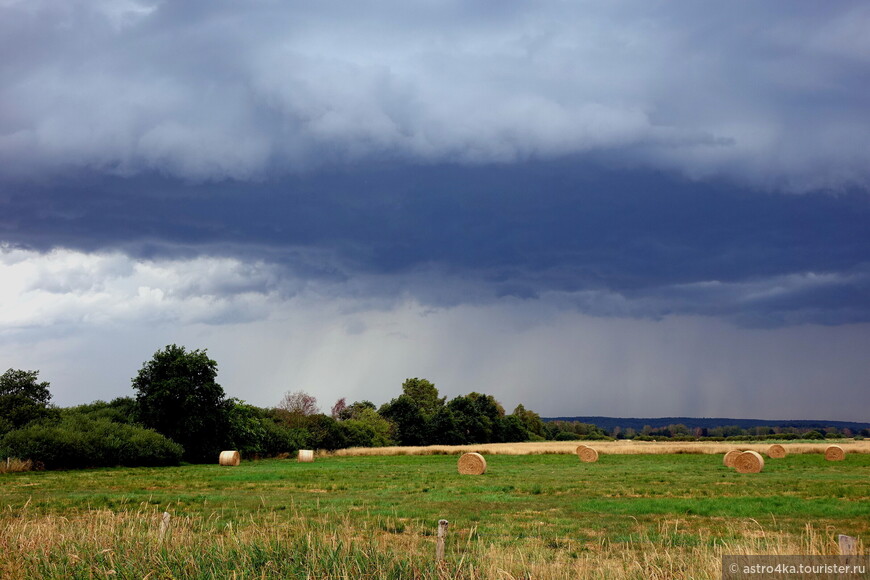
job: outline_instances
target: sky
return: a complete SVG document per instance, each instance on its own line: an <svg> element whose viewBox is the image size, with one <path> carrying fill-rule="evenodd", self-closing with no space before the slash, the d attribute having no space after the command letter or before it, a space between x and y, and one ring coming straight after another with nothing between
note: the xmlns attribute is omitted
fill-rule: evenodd
<svg viewBox="0 0 870 580"><path fill-rule="evenodd" d="M0 0L0 367L38 370L61 407L133 395L130 381L155 352L172 343L209 351L227 395L261 406L275 406L289 390L313 394L326 412L339 397L383 403L398 395L406 377L428 377L447 398L475 391L494 395L509 412L520 403L544 416L717 417L870 421L870 35L870 5L863 2L527 1L463 1Z"/></svg>

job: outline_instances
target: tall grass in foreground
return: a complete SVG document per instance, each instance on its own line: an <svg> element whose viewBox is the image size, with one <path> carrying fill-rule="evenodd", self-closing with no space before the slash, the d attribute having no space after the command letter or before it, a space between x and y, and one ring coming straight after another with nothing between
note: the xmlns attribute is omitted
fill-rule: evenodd
<svg viewBox="0 0 870 580"><path fill-rule="evenodd" d="M172 521L168 532L160 536L160 511L145 505L137 510L110 511L106 510L82 511L65 516L18 513L7 510L0 518L0 577L7 579L50 578L271 578L276 577L311 578L462 579L517 578L553 579L572 578L625 579L641 578L664 579L719 578L722 554L838 554L835 537L808 524L800 535L764 529L753 520L731 523L727 535L715 537L682 533L677 524L664 524L657 530L621 538L602 538L586 541L552 539L515 546L496 545L473 529L456 531L449 534L446 560L440 564L434 561L434 530L408 526L388 518L362 525L336 516L309 518L296 514L291 519L266 509L249 515L248 520L224 523L216 517L183 517Z"/></svg>
<svg viewBox="0 0 870 580"><path fill-rule="evenodd" d="M839 445L848 453L870 454L870 440L857 441L851 440L830 440L817 443L796 443L772 440L763 442L654 442L626 440L610 441L581 441L556 441L459 445L405 446L343 449L323 454L339 456L442 455L460 454L470 452L498 455L573 454L578 445L582 444L592 448L600 453L617 455L672 454L723 454L734 449L753 450L765 455L771 444L780 442L789 454L823 454L826 448L833 444Z"/></svg>

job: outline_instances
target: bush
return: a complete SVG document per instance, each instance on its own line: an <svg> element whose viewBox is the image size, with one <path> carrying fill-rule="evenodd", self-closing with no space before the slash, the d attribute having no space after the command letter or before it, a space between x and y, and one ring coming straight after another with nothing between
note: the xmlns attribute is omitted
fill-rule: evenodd
<svg viewBox="0 0 870 580"><path fill-rule="evenodd" d="M238 450L244 458L265 454L266 429L263 424L265 420L264 411L258 408L233 399L228 413L229 433L229 441L228 448Z"/></svg>
<svg viewBox="0 0 870 580"><path fill-rule="evenodd" d="M783 433L776 435L772 436L772 438L783 440L796 440L801 438L800 434L794 433Z"/></svg>
<svg viewBox="0 0 870 580"><path fill-rule="evenodd" d="M604 434L599 432L589 433L584 435L580 435L579 438L580 440L599 441L613 441L614 439ZM694 438L690 438L690 440L694 440Z"/></svg>
<svg viewBox="0 0 870 580"><path fill-rule="evenodd" d="M343 432L338 425L337 421L326 415L319 414L306 417L306 429L310 434L309 445L314 449L318 449L333 450L342 448L347 446L347 441Z"/></svg>
<svg viewBox="0 0 870 580"><path fill-rule="evenodd" d="M0 441L0 455L21 457L44 464L47 469L61 469L91 467L126 466L147 466L178 465L184 450L181 446L154 431L137 426L115 423L105 418L92 419L84 415L65 416L59 424L36 423L8 433Z"/></svg>
<svg viewBox="0 0 870 580"><path fill-rule="evenodd" d="M293 453L299 449L308 447L310 436L306 429L290 428L278 423L271 418L266 417L262 424L265 433L262 444L263 455L274 456L284 453Z"/></svg>
<svg viewBox="0 0 870 580"><path fill-rule="evenodd" d="M553 438L553 440L558 441L564 441L579 440L582 438L578 434L566 431L559 431Z"/></svg>

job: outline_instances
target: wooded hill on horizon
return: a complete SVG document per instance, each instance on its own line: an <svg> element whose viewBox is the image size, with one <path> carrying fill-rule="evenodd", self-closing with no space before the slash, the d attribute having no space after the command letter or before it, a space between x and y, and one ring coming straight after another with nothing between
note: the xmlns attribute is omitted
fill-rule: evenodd
<svg viewBox="0 0 870 580"><path fill-rule="evenodd" d="M742 429L749 429L757 427L809 429L810 430L822 430L828 428L835 428L839 430L848 429L857 432L870 428L870 423L864 422L835 421L823 420L765 420L757 419L674 417L642 418L628 418L597 416L583 416L563 417L541 417L544 422L560 421L585 423L594 425L608 432L612 432L615 427L619 427L624 430L629 428L641 432L646 425L656 429L681 424L690 429L714 429L720 427L736 426Z"/></svg>

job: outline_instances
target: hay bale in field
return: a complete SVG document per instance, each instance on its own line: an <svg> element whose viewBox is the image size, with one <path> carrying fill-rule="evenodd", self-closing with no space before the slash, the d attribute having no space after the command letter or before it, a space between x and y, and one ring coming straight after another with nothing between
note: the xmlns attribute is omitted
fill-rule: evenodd
<svg viewBox="0 0 870 580"><path fill-rule="evenodd" d="M751 451L746 451L737 456L734 462L734 467L738 473L758 473L762 471L764 467L764 459L758 452L749 450Z"/></svg>
<svg viewBox="0 0 870 580"><path fill-rule="evenodd" d="M781 459L787 456L787 452L785 447L779 444L773 444L768 448L767 453L768 457L776 459Z"/></svg>
<svg viewBox="0 0 870 580"><path fill-rule="evenodd" d="M733 468L734 466L734 462L739 455L744 452L741 450L731 450L725 454L723 459L723 463L726 467Z"/></svg>
<svg viewBox="0 0 870 580"><path fill-rule="evenodd" d="M827 447L824 454L826 460L831 461L841 461L845 459L845 452L840 446L832 445Z"/></svg>
<svg viewBox="0 0 870 580"><path fill-rule="evenodd" d="M219 456L219 465L224 466L238 466L240 463L240 452L233 450L231 451L222 451Z"/></svg>
<svg viewBox="0 0 870 580"><path fill-rule="evenodd" d="M477 475L481 475L485 473L487 469L487 464L485 458L478 453L472 452L463 454L458 461L458 470L460 474Z"/></svg>
<svg viewBox="0 0 870 580"><path fill-rule="evenodd" d="M581 445L577 447L576 452L580 460L587 463L595 462L598 460L599 456L598 452L594 449L585 445Z"/></svg>
<svg viewBox="0 0 870 580"><path fill-rule="evenodd" d="M298 450L297 462L314 462L314 450Z"/></svg>

